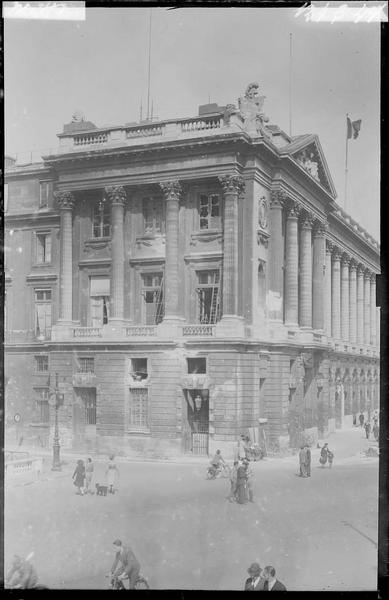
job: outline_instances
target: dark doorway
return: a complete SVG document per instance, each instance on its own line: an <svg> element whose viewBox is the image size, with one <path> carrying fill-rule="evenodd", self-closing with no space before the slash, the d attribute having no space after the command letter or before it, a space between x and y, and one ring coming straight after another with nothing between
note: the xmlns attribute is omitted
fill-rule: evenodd
<svg viewBox="0 0 389 600"><path fill-rule="evenodd" d="M183 429L182 433L183 437L184 451L199 455L208 455L209 431L209 390L184 389L183 412Z"/></svg>
<svg viewBox="0 0 389 600"><path fill-rule="evenodd" d="M96 411L96 389L87 387L85 388L74 388L73 421L73 447L84 447L93 449L96 439L96 422L97 418Z"/></svg>

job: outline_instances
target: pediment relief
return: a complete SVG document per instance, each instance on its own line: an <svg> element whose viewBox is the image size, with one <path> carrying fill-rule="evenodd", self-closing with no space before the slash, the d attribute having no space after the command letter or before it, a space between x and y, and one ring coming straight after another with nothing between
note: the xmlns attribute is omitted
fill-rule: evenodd
<svg viewBox="0 0 389 600"><path fill-rule="evenodd" d="M308 174L328 191L335 199L336 193L328 167L321 147L317 136L305 136L308 138L304 144L304 140L300 144L292 142L289 146L300 146L293 151L291 147L289 153L299 166L303 168Z"/></svg>

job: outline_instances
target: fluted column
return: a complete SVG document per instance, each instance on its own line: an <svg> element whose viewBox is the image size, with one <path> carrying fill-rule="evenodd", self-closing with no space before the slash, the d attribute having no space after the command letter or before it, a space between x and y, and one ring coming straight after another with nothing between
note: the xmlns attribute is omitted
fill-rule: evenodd
<svg viewBox="0 0 389 600"><path fill-rule="evenodd" d="M364 270L362 265L358 265L357 278L357 344L363 344L364 338Z"/></svg>
<svg viewBox="0 0 389 600"><path fill-rule="evenodd" d="M312 217L308 214L304 212L302 216L300 234L300 258L299 262L300 266L299 291L299 325L305 328L312 328L312 221Z"/></svg>
<svg viewBox="0 0 389 600"><path fill-rule="evenodd" d="M222 186L224 195L224 243L223 266L223 297L222 301L223 311L223 317L228 316L238 316L238 260L239 256L238 237L238 204L239 196L244 192L245 186L242 176L232 175L219 176L219 180Z"/></svg>
<svg viewBox="0 0 389 600"><path fill-rule="evenodd" d="M370 282L371 272L367 269L364 274L364 343L368 346L370 343Z"/></svg>
<svg viewBox="0 0 389 600"><path fill-rule="evenodd" d="M316 222L313 233L313 270L312 293L312 320L313 328L317 330L324 330L324 306L325 300L324 296L325 292L325 264L326 260L325 255L325 224L320 222Z"/></svg>
<svg viewBox="0 0 389 600"><path fill-rule="evenodd" d="M124 205L126 198L126 192L123 186L110 186L105 188L105 193L111 203L111 261L111 277L110 300L110 319L116 319L123 320L124 316Z"/></svg>
<svg viewBox="0 0 389 600"><path fill-rule="evenodd" d="M282 228L283 208L285 201L285 194L280 191L274 191L271 193L270 208L270 224L269 257L270 276L269 281L269 291L273 294L274 298L279 299L278 307L274 301L274 305L269 308L269 318L282 321L283 309L283 281L284 275L283 271L284 261L284 245L282 233Z"/></svg>
<svg viewBox="0 0 389 600"><path fill-rule="evenodd" d="M74 197L72 193L67 191L59 191L54 193L60 209L60 288L59 311L59 320L67 322L72 322L72 282L73 278L72 273L72 212L74 204Z"/></svg>
<svg viewBox="0 0 389 600"><path fill-rule="evenodd" d="M285 258L285 323L291 325L298 325L298 220L299 208L297 204L292 202L288 204L287 211L286 225Z"/></svg>
<svg viewBox="0 0 389 600"><path fill-rule="evenodd" d="M341 265L341 336L343 340L348 341L349 339L349 273L350 257L346 255L343 255Z"/></svg>
<svg viewBox="0 0 389 600"><path fill-rule="evenodd" d="M370 289L370 343L374 348L376 344L376 277L373 272L371 276Z"/></svg>
<svg viewBox="0 0 389 600"><path fill-rule="evenodd" d="M350 342L354 344L357 342L357 266L353 259L350 263L349 295L349 334Z"/></svg>
<svg viewBox="0 0 389 600"><path fill-rule="evenodd" d="M165 272L164 294L165 300L165 314L164 321L169 320L176 320L178 317L178 296L179 290L178 271L179 251L178 253L179 237L179 201L181 190L180 182L177 180L159 184L164 194L166 202L166 241Z"/></svg>
<svg viewBox="0 0 389 600"><path fill-rule="evenodd" d="M380 348L380 307L376 307L376 347L378 350L379 352Z"/></svg>
<svg viewBox="0 0 389 600"><path fill-rule="evenodd" d="M340 340L341 331L340 326L341 306L340 299L341 301L340 270L340 266L341 252L336 248L333 254L332 267L332 297L331 301L332 313L331 319L332 325L332 337Z"/></svg>
<svg viewBox="0 0 389 600"><path fill-rule="evenodd" d="M325 330L328 337L332 337L332 254L333 246L330 242L326 241L326 245L325 282Z"/></svg>

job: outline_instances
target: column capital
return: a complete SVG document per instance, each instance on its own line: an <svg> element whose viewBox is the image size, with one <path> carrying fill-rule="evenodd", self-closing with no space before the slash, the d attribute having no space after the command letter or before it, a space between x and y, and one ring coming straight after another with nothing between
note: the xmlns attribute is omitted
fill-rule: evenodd
<svg viewBox="0 0 389 600"><path fill-rule="evenodd" d="M376 279L376 273L372 272L371 273L370 278L372 283L375 283Z"/></svg>
<svg viewBox="0 0 389 600"><path fill-rule="evenodd" d="M231 193L239 195L244 193L245 189L245 183L242 176L236 175L226 174L218 177L220 183L223 189L224 194Z"/></svg>
<svg viewBox="0 0 389 600"><path fill-rule="evenodd" d="M371 271L367 268L365 268L364 275L364 279L366 280L370 280L371 276Z"/></svg>
<svg viewBox="0 0 389 600"><path fill-rule="evenodd" d="M125 188L122 186L107 186L104 190L105 193L111 203L122 204L124 204L127 197Z"/></svg>
<svg viewBox="0 0 389 600"><path fill-rule="evenodd" d="M172 180L170 181L158 183L163 193L166 200L170 199L174 199L178 201L182 190L181 183L177 180Z"/></svg>
<svg viewBox="0 0 389 600"><path fill-rule="evenodd" d="M350 262L350 269L351 271L355 271L357 270L358 264L355 258L351 257Z"/></svg>
<svg viewBox="0 0 389 600"><path fill-rule="evenodd" d="M332 253L334 262L335 261L340 261L342 257L343 253L341 249L338 247L334 246L333 253Z"/></svg>
<svg viewBox="0 0 389 600"><path fill-rule="evenodd" d="M334 244L327 239L326 242L326 253L331 255L335 247Z"/></svg>
<svg viewBox="0 0 389 600"><path fill-rule="evenodd" d="M342 265L347 266L349 266L351 262L351 258L347 253L343 253L341 259Z"/></svg>
<svg viewBox="0 0 389 600"><path fill-rule="evenodd" d="M300 219L301 227L304 229L312 229L312 228L314 222L314 218L312 214L304 209L302 209L300 213Z"/></svg>
<svg viewBox="0 0 389 600"><path fill-rule="evenodd" d="M313 233L314 237L323 237L327 231L328 229L328 225L327 221L322 221L318 219L314 219L313 228Z"/></svg>
<svg viewBox="0 0 389 600"><path fill-rule="evenodd" d="M61 209L68 209L72 210L74 206L75 199L73 193L69 191L57 191L53 193L60 208Z"/></svg>
<svg viewBox="0 0 389 600"><path fill-rule="evenodd" d="M358 276L364 276L365 267L362 263L358 263L357 266L357 270Z"/></svg>
<svg viewBox="0 0 389 600"><path fill-rule="evenodd" d="M301 206L296 202L292 200L288 199L286 206L287 216L287 218L293 218L298 219L301 210Z"/></svg>
<svg viewBox="0 0 389 600"><path fill-rule="evenodd" d="M270 208L282 208L284 205L287 199L287 197L286 193L282 190L273 190L271 191L270 202Z"/></svg>

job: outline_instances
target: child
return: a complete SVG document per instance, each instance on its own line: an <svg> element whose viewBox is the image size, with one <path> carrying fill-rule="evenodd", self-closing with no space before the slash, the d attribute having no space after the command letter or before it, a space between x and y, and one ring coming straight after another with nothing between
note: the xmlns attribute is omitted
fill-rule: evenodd
<svg viewBox="0 0 389 600"><path fill-rule="evenodd" d="M332 468L333 460L334 456L333 452L328 449L327 455L329 466L329 468Z"/></svg>

